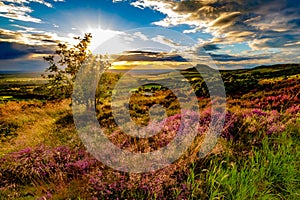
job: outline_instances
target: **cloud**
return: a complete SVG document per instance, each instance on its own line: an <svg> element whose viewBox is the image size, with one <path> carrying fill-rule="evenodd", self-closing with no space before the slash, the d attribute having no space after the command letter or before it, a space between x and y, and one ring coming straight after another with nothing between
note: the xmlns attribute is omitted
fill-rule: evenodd
<svg viewBox="0 0 300 200"><path fill-rule="evenodd" d="M220 49L217 45L213 44L207 44L200 47L207 51L212 51Z"/></svg>
<svg viewBox="0 0 300 200"><path fill-rule="evenodd" d="M20 26L15 26L20 29L16 31L12 31L4 29L0 29L0 70L20 70L31 71L36 70L40 71L45 69L46 65L42 58L45 55L54 53L57 43L63 41L68 41L68 38L61 37L54 33L42 31L39 31L33 28L26 27Z"/></svg>
<svg viewBox="0 0 300 200"><path fill-rule="evenodd" d="M160 43L171 47L175 48L180 46L180 44L173 41L174 40L169 39L164 36L160 35L156 35L158 36L151 38L152 41Z"/></svg>
<svg viewBox="0 0 300 200"><path fill-rule="evenodd" d="M23 60L19 60L13 59L15 60L0 60L0 71L30 71L28 72L37 71L42 72L46 69L47 65L48 64L41 60L43 59L35 60L27 60L21 59Z"/></svg>
<svg viewBox="0 0 300 200"><path fill-rule="evenodd" d="M213 60L220 61L246 61L256 59L262 59L267 57L255 56L247 56L249 57L243 56L236 56L225 54L221 54L209 53L209 54L212 58Z"/></svg>
<svg viewBox="0 0 300 200"><path fill-rule="evenodd" d="M0 17L2 17L10 19L24 21L28 22L41 23L42 20L31 16L27 13L31 13L33 10L29 7L22 5L9 4L5 4L2 2L0 2Z"/></svg>
<svg viewBox="0 0 300 200"><path fill-rule="evenodd" d="M188 61L179 55L163 52L159 52L141 51L127 51L122 54L123 55L118 55L117 59L114 61L162 61L181 62L186 62Z"/></svg>
<svg viewBox="0 0 300 200"><path fill-rule="evenodd" d="M5 2L17 4L21 5L22 4L28 4L32 2L41 4L51 8L54 6L52 4L43 0L2 0L2 2ZM58 2L56 1L54 0L54 2Z"/></svg>
<svg viewBox="0 0 300 200"><path fill-rule="evenodd" d="M29 4L33 2L41 4L49 8L53 8L52 4L43 0L2 0L0 3L0 17L8 18L10 20L17 20L27 22L38 23L42 23L42 19L34 17L29 14L33 12L33 10L29 6ZM54 2L63 2L63 0L54 0Z"/></svg>
<svg viewBox="0 0 300 200"><path fill-rule="evenodd" d="M292 31L283 33L279 36L276 37L277 33L278 32L270 31L266 31L264 35L257 38L251 41L249 41L249 45L252 49L256 50L273 48L277 48L281 49L286 48L292 49L293 48L300 48L300 44L297 42L300 41L300 32L298 33L293 33Z"/></svg>
<svg viewBox="0 0 300 200"><path fill-rule="evenodd" d="M12 46L15 44L6 42L1 42L0 45L0 58L1 60L8 59L13 59L17 58L22 57L28 54L28 52L27 51L23 51L17 48Z"/></svg>
<svg viewBox="0 0 300 200"><path fill-rule="evenodd" d="M6 42L0 41L0 70L5 70L9 71L13 70L24 71L44 71L47 65L42 58L45 55L54 53L54 46L46 45L31 45L23 44L15 42ZM15 39L11 34L10 36L6 35L6 39L7 38ZM0 34L2 38L4 37Z"/></svg>
<svg viewBox="0 0 300 200"><path fill-rule="evenodd" d="M135 32L133 35L136 37L140 38L140 39L145 41L148 40L147 36L143 34L140 32Z"/></svg>
<svg viewBox="0 0 300 200"><path fill-rule="evenodd" d="M71 43L72 39L65 37L58 36L58 34L53 32L49 32L37 30L33 28L20 26L17 25L15 26L20 28L20 29L16 31L6 30L8 29L1 29L0 27L0 42L10 42L29 45L46 45L53 46L62 41Z"/></svg>
<svg viewBox="0 0 300 200"><path fill-rule="evenodd" d="M53 53L53 51L50 47L44 46L34 46L22 44L7 42L1 42L0 45L0 59L3 60L12 59L16 59L31 55L32 54L48 54Z"/></svg>
<svg viewBox="0 0 300 200"><path fill-rule="evenodd" d="M217 19L212 22L211 21L211 26L214 27L220 27L229 26L233 24L234 24L234 23L241 14L240 12L233 12L229 13L222 13Z"/></svg>
<svg viewBox="0 0 300 200"><path fill-rule="evenodd" d="M184 30L184 33L190 33L203 32L210 33L213 37L213 41L226 44L248 41L253 48L260 39L262 43L268 39L271 41L276 38L289 43L288 37L293 37L297 40L300 40L297 35L300 31L300 4L293 0L255 0L251 1L235 0L216 0L180 1L158 0L136 0L130 3L131 5L141 9L149 8L164 14L166 18L152 23L156 25L166 27L181 25L187 25L192 28ZM268 42L262 46L270 48L279 47L276 43ZM250 41L255 40L255 44Z"/></svg>

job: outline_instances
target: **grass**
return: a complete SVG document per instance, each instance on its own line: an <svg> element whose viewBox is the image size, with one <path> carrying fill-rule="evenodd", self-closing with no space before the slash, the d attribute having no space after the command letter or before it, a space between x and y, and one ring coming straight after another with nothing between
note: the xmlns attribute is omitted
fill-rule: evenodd
<svg viewBox="0 0 300 200"><path fill-rule="evenodd" d="M252 154L246 159L239 158L237 161L232 161L234 157L226 155L221 162L216 159L211 160L209 168L203 170L207 181L206 192L210 199L298 199L300 194L299 171L300 154L299 143L300 141L293 138L287 137L286 133L281 134L283 135L273 138L267 138L263 140L261 148L253 149Z"/></svg>
<svg viewBox="0 0 300 200"><path fill-rule="evenodd" d="M279 76L281 72L276 69L276 78L261 79L257 88L239 96L229 96L227 100L228 112L226 116L226 122L222 137L210 154L202 158L197 157L202 138L201 133L205 132L210 121L208 99L199 97L199 106L202 110L201 127L200 135L187 153L171 165L158 171L138 174L120 172L109 168L93 158L85 149L77 135L73 120L70 98L60 101L42 101L38 100L2 102L0 106L0 199L132 199L300 199L300 132L299 98L295 92L299 86L299 76L294 76L283 78ZM177 114L178 106L173 96L169 95L169 91L156 91L157 88L145 88L156 94L150 97L134 92L130 102L131 114L140 125L148 121L147 111L153 103L164 103L169 117L165 124L167 128L149 140L143 139L133 139L115 128L110 110L109 96L99 100L96 108L103 112L97 114L101 118L109 138L123 149L146 152L160 148L161 143L166 144L172 139L176 131L167 126L177 127L177 121L173 114ZM267 73L267 68L262 68L263 75ZM243 76L242 72L236 72L239 76ZM275 85L277 90L269 90ZM251 74L248 70L244 74Z"/></svg>
<svg viewBox="0 0 300 200"><path fill-rule="evenodd" d="M77 137L73 124L69 101L62 102L49 102L42 109L37 106L31 107L33 103L25 102L20 103L10 102L1 112L13 122L22 124L16 130L18 137L14 139L14 143L6 146L11 150L2 151L6 160L0 162L1 175L0 194L4 199L35 199L40 197L46 199L90 199L94 197L101 199L113 198L130 199L271 199L298 199L300 194L299 169L300 160L299 119L290 124L284 132L268 136L255 145L248 143L245 139L231 142L222 138L211 154L202 159L193 156L188 159L182 158L172 166L166 168L154 173L137 175L117 172L104 166L99 162L92 161L87 153L77 153L85 150ZM51 171L48 176L42 176L35 171L40 161L47 163L42 169ZM89 163L86 172L82 173L84 169L69 167L75 166L85 160ZM61 155L61 161L54 161L55 155ZM24 148L30 146L31 150L27 153ZM46 168L55 165L55 171ZM37 120L39 116L43 116L43 122ZM243 148L245 144L251 145L247 148ZM253 139L253 137L247 137L247 141ZM15 152L15 154L7 154L7 152ZM70 146L66 149L60 146ZM11 155L22 155L21 157L17 157ZM25 137L19 137L22 133ZM8 177L19 177L18 179Z"/></svg>
<svg viewBox="0 0 300 200"><path fill-rule="evenodd" d="M11 99L14 97L12 96L0 96L0 101L4 100Z"/></svg>
<svg viewBox="0 0 300 200"><path fill-rule="evenodd" d="M68 123L71 127L67 126L63 127L58 121L62 122L65 116L71 114L70 100L66 100L62 101L56 101L49 103L45 103L38 101L27 101L17 102L13 101L2 104L0 104L0 119L3 124L0 124L1 130L0 135L3 140L0 147L0 157L10 152L19 150L28 147L34 147L40 144L45 144L50 146L54 146L71 143L73 142L67 138L72 137L76 138L75 128L72 123ZM14 138L5 137L6 141L2 136L6 134L13 135Z"/></svg>

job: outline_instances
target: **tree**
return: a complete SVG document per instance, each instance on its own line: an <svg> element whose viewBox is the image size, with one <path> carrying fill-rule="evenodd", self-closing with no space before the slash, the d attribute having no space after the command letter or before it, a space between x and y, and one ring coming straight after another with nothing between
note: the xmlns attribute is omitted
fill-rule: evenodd
<svg viewBox="0 0 300 200"><path fill-rule="evenodd" d="M99 79L107 76L103 76L105 70L109 68L111 64L107 55L102 55L89 55L83 63L81 67L76 76L76 81L73 85L74 92L72 96L72 100L73 104L80 105L84 105L86 108L86 110L90 110L95 107L96 96L101 96L100 94L96 95L97 91L101 93L106 93L109 89L111 84L108 81L104 82ZM110 77L109 79L114 78ZM100 90L97 88L101 88ZM101 85L98 84L101 83Z"/></svg>
<svg viewBox="0 0 300 200"><path fill-rule="evenodd" d="M44 57L44 61L49 62L49 67L44 71L48 74L42 76L48 79L48 83L46 86L48 95L51 97L56 99L61 98L69 98L72 94L74 82L77 73L84 61L90 56L91 56L91 52L88 48L92 38L92 35L89 33L85 34L83 38L79 37L75 37L74 39L79 40L78 44L70 47L67 44L59 43L55 52L55 54Z"/></svg>

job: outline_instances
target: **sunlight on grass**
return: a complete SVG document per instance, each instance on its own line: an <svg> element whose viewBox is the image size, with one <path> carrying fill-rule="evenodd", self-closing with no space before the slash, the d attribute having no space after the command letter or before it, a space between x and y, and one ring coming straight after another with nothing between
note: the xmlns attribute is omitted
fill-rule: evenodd
<svg viewBox="0 0 300 200"><path fill-rule="evenodd" d="M69 100L65 101L46 104L39 102L9 102L5 104L0 104L1 118L5 124L8 120L10 124L15 124L14 134L19 136L9 142L2 143L0 149L0 155L3 155L9 152L18 150L27 147L33 147L46 141L50 142L49 137L55 131L53 130L56 121L59 117L63 116L66 112L70 112ZM52 145L57 145L56 140Z"/></svg>
<svg viewBox="0 0 300 200"><path fill-rule="evenodd" d="M42 100L14 101L7 99L0 104L0 199L187 199L300 199L300 193L300 137L299 77L292 75L286 78L274 69L274 77L265 78L267 70L263 69L261 74L257 73L257 81L250 77L249 73L234 72L224 75L224 81L228 91L225 125L221 136L213 150L203 158L198 157L198 153L211 120L211 104L204 87L200 85L201 79L192 78L190 71L186 74L190 79L191 83L199 96L200 117L198 134L190 148L175 162L170 166L154 172L136 174L117 171L110 168L94 158L86 150L77 134L74 124L70 99L58 100ZM175 135L178 129L181 116L179 105L171 91L156 85L150 85L140 88L134 88L129 103L131 117L137 123L147 125L149 118L149 110L152 105L159 103L166 108L166 117L164 126L158 134L148 139L140 139L131 137L118 128L114 120L111 110L111 99L112 89L120 76L116 74L108 74L104 78L106 85L101 85L97 90L106 92L96 97L97 118L108 138L116 145L123 149L134 152L145 152L154 151L169 143ZM235 88L247 88L239 91ZM87 110L83 105L81 110ZM247 79L251 82L242 82Z"/></svg>

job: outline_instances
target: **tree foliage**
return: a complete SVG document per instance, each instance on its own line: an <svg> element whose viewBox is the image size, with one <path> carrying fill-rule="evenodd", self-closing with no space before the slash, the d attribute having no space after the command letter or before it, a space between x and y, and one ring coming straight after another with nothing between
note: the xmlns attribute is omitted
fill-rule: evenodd
<svg viewBox="0 0 300 200"><path fill-rule="evenodd" d="M92 35L89 33L85 34L83 38L79 37L75 37L74 39L78 40L78 44L71 47L63 43L59 43L56 50L54 54L44 57L44 61L46 61L50 66L45 70L46 74L42 75L48 79L47 90L48 95L53 98L69 98L72 94L74 82L77 73L83 63L88 57L92 55L90 50L88 48L92 38Z"/></svg>

